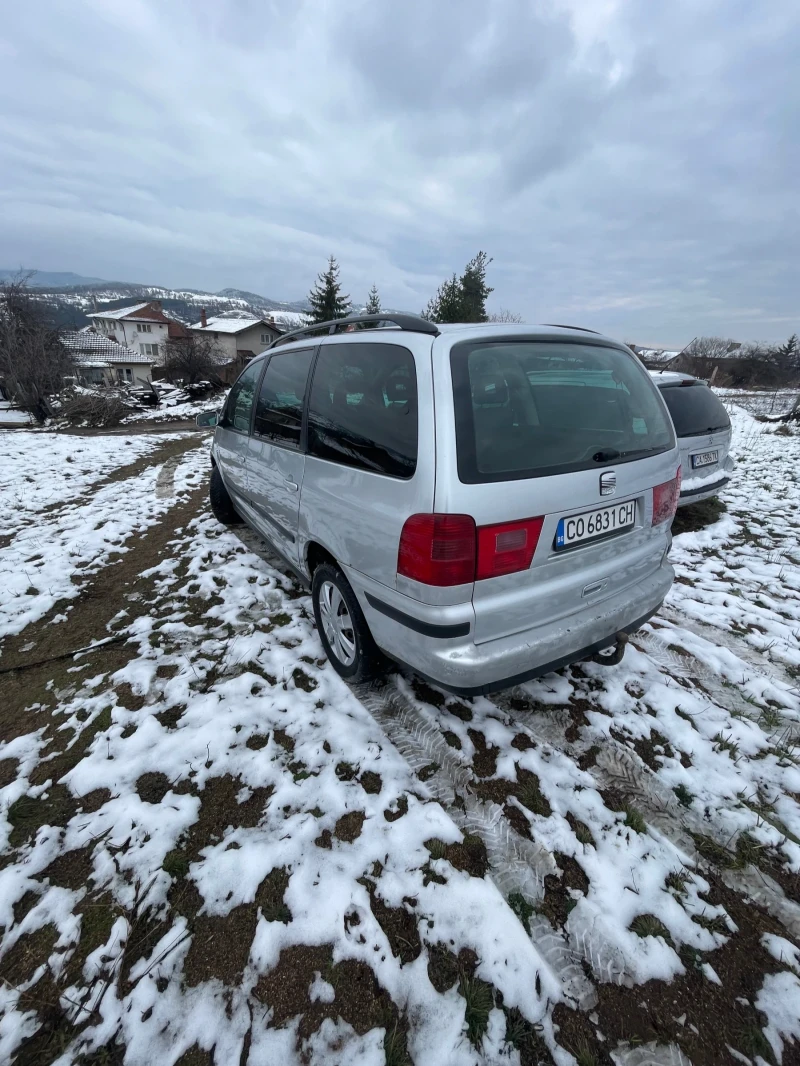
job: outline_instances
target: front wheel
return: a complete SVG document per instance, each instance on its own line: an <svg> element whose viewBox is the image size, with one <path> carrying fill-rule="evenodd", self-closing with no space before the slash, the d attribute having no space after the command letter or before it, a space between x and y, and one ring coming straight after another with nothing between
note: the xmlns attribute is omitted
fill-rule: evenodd
<svg viewBox="0 0 800 1066"><path fill-rule="evenodd" d="M224 484L221 474L216 466L212 466L209 488L209 500L212 512L217 520L226 525L234 525L241 524L242 520L236 511L232 500Z"/></svg>
<svg viewBox="0 0 800 1066"><path fill-rule="evenodd" d="M321 641L327 656L337 673L348 682L359 683L368 680L377 672L381 658L354 592L339 568L329 563L323 563L314 572L312 583L312 599L315 618Z"/></svg>

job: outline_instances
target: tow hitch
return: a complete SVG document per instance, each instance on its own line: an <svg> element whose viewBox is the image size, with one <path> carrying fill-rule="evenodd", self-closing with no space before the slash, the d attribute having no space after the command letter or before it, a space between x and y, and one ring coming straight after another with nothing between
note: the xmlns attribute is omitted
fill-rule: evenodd
<svg viewBox="0 0 800 1066"><path fill-rule="evenodd" d="M628 634L624 632L618 632L615 637L613 646L599 651L592 655L591 660L596 663L606 666L611 666L619 664L622 660L628 640Z"/></svg>

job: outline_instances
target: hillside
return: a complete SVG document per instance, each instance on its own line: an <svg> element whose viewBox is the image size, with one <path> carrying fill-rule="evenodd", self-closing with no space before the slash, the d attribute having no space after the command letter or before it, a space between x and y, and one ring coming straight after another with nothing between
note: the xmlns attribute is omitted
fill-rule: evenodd
<svg viewBox="0 0 800 1066"><path fill-rule="evenodd" d="M30 284L36 298L47 305L51 312L54 324L60 327L79 328L89 322L87 315L95 311L118 308L130 303L160 299L165 314L189 325L199 319L201 308L205 308L209 316L235 312L273 318L285 326L301 325L306 307L305 301L286 302L276 301L255 293L230 288L214 293L191 289L170 289L163 287L101 280L85 284ZM69 275L50 275L37 273L35 280L40 282L47 277L64 277ZM0 270L0 280L4 272Z"/></svg>

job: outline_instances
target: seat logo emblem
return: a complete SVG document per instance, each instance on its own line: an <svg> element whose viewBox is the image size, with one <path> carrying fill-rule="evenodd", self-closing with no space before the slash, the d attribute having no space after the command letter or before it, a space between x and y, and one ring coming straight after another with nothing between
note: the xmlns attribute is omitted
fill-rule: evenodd
<svg viewBox="0 0 800 1066"><path fill-rule="evenodd" d="M606 496L613 495L616 490L616 475L614 471L607 471L600 475L600 496Z"/></svg>

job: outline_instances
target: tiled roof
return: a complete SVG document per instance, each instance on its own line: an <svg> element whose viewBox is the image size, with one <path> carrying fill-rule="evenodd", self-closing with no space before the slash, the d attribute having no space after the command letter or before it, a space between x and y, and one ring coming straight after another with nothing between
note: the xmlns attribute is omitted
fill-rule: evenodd
<svg viewBox="0 0 800 1066"><path fill-rule="evenodd" d="M122 363L154 365L155 361L152 357L146 356L135 350L96 333L80 331L68 331L61 334L62 342L70 351L93 358L101 357L107 363Z"/></svg>

